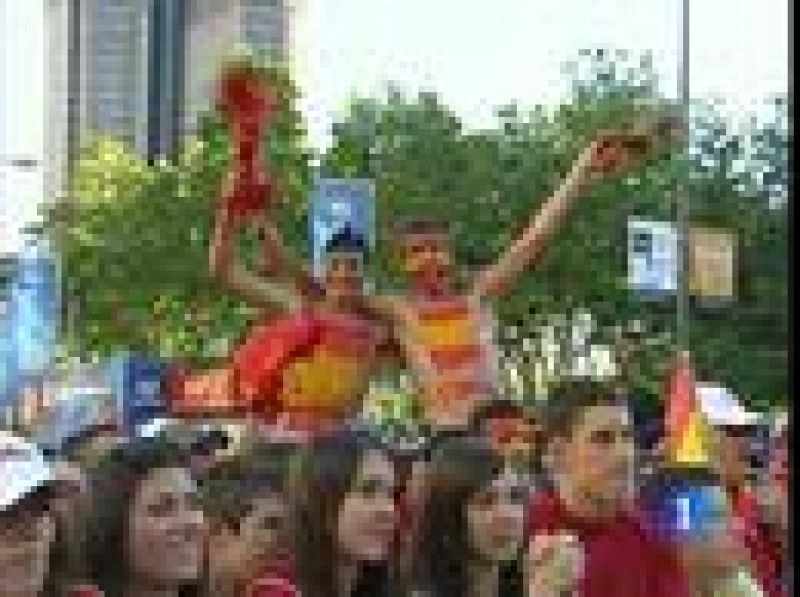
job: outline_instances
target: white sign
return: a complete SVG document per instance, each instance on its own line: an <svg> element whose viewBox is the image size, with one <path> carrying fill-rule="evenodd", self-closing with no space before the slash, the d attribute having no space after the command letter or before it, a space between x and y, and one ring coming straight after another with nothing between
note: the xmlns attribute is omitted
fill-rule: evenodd
<svg viewBox="0 0 800 597"><path fill-rule="evenodd" d="M658 295L676 294L678 285L678 256L679 246L677 229L673 223L630 219L628 223L628 284L631 289L645 294Z"/></svg>

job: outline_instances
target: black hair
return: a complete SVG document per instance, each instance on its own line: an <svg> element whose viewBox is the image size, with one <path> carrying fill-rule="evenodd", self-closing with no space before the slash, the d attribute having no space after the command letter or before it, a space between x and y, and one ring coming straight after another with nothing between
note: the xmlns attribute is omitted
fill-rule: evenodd
<svg viewBox="0 0 800 597"><path fill-rule="evenodd" d="M548 397L547 403L542 412L543 424L547 442L554 439L569 439L572 435L576 426L580 423L585 412L591 408L601 405L628 405L628 400L626 396L610 385L605 383L582 379L580 380L570 380L560 383Z"/></svg>
<svg viewBox="0 0 800 597"><path fill-rule="evenodd" d="M362 255L366 255L366 243L363 236L353 231L349 225L345 225L344 227L334 233L328 242L324 245L324 252L326 255L334 252L347 252L358 253Z"/></svg>
<svg viewBox="0 0 800 597"><path fill-rule="evenodd" d="M318 438L299 454L294 464L292 490L294 553L298 584L302 593L319 597L335 597L338 593L335 529L333 525L342 502L350 490L365 456L376 449L390 457L388 449L378 436L365 430L359 431L344 429L338 432ZM390 578L390 562L375 564L365 564L360 567L358 580L353 595L375 595L390 596L399 590Z"/></svg>
<svg viewBox="0 0 800 597"><path fill-rule="evenodd" d="M211 521L217 524L222 524L234 530L238 529L241 520L251 512L253 505L253 499L267 492L285 496L287 491L289 465L297 449L295 445L279 443L257 442L230 459L216 465L202 481L201 488L207 513Z"/></svg>
<svg viewBox="0 0 800 597"><path fill-rule="evenodd" d="M422 588L424 594L434 597L454 597L468 594L469 579L468 572L473 551L469 536L466 507L472 496L486 487L503 467L503 458L493 450L486 438L467 435L453 435L442 441L434 450L429 465L430 480L423 510L420 533L416 540L414 571L415 582ZM504 564L500 567L500 595L521 595L521 571L517 559Z"/></svg>
<svg viewBox="0 0 800 597"><path fill-rule="evenodd" d="M186 467L188 454L184 446L163 436L155 438L146 438L119 445L106 454L91 473L91 503L83 536L87 568L90 578L107 597L119 597L124 589L127 573L126 550L128 514L141 482L155 470L174 467ZM180 597L194 597L200 594L200 578L197 583L181 588Z"/></svg>

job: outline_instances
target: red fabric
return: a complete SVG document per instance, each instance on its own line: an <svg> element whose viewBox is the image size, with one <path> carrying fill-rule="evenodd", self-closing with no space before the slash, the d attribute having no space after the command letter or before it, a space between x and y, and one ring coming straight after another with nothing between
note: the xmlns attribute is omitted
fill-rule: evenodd
<svg viewBox="0 0 800 597"><path fill-rule="evenodd" d="M746 489L741 489L729 495L734 516L738 522L737 529L740 534L740 538L749 556L751 564L751 570L767 597L783 597L788 596L787 589L780 584L783 576L783 552L781 542L771 531L770 527L764 522L758 502L754 494Z"/></svg>
<svg viewBox="0 0 800 597"><path fill-rule="evenodd" d="M268 175L252 166L237 173L233 184L222 199L224 205L237 219L248 216L270 204L275 193L275 185Z"/></svg>
<svg viewBox="0 0 800 597"><path fill-rule="evenodd" d="M638 514L621 513L613 518L602 520L587 520L571 515L556 496L540 493L532 501L529 508L529 540L539 534L570 533L579 538L584 550L584 570L578 593L580 597L689 597L689 585L678 558L677 552L672 545L647 533L639 520Z"/></svg>
<svg viewBox="0 0 800 597"><path fill-rule="evenodd" d="M243 597L298 597L300 593L296 585L293 562L288 557L268 563L247 588Z"/></svg>
<svg viewBox="0 0 800 597"><path fill-rule="evenodd" d="M228 120L232 134L232 140L234 159L233 170L236 174L234 183L223 199L224 205L235 214L240 217L249 215L270 203L274 194L274 185L270 177L261 170L259 156L259 144L262 131L269 125L275 106L270 103L270 90L252 69L231 69L223 75L218 84L218 104Z"/></svg>
<svg viewBox="0 0 800 597"><path fill-rule="evenodd" d="M677 453L682 437L686 430L694 406L693 385L693 377L690 365L687 359L680 357L670 375L668 390L667 412L666 417L667 423L666 428L667 436L673 455Z"/></svg>
<svg viewBox="0 0 800 597"><path fill-rule="evenodd" d="M69 588L66 593L66 597L104 597L104 593L97 588L91 585L77 585Z"/></svg>
<svg viewBox="0 0 800 597"><path fill-rule="evenodd" d="M176 414L225 410L227 414L241 414L252 413L267 421L273 421L279 407L275 400L283 369L290 360L313 345L317 338L317 320L306 312L284 318L270 321L256 326L245 341L233 353L231 358L235 386L229 391L235 391L244 387L258 389L257 394L240 392L237 401L218 404L214 395L192 395L183 390L187 374L179 370L174 371L168 386L167 397ZM198 405L197 401L208 401Z"/></svg>
<svg viewBox="0 0 800 597"><path fill-rule="evenodd" d="M286 364L299 354L307 352L318 340L320 330L318 319L308 312L302 312L282 319L269 321L256 327L249 333L246 341L237 348L232 356L239 386L257 388L261 396L275 397L281 382L281 374Z"/></svg>

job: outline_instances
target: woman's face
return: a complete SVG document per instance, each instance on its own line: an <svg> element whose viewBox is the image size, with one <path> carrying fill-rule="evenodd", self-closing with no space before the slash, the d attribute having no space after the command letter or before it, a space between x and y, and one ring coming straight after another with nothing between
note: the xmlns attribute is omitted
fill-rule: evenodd
<svg viewBox="0 0 800 597"><path fill-rule="evenodd" d="M221 578L233 579L237 582L250 580L258 573L258 569L287 547L286 539L287 507L284 497L277 493L266 493L252 499L251 508L246 515L241 518L236 529L223 525L210 539L209 556L213 574Z"/></svg>
<svg viewBox="0 0 800 597"><path fill-rule="evenodd" d="M281 494L275 493L266 493L253 500L251 510L241 519L239 529L239 536L241 543L248 546L249 553L258 561L263 562L286 547L286 528L288 516L288 508L285 500Z"/></svg>
<svg viewBox="0 0 800 597"><path fill-rule="evenodd" d="M55 535L55 522L51 514L46 510L19 507L0 514L0 596L4 597L31 596L40 594L48 571L49 554Z"/></svg>
<svg viewBox="0 0 800 597"><path fill-rule="evenodd" d="M176 585L197 580L201 574L203 562L204 517L196 499L196 488L187 471L181 468L166 468L157 470L141 482L129 513L127 542L129 563L132 575L141 582L162 585Z"/></svg>
<svg viewBox="0 0 800 597"><path fill-rule="evenodd" d="M490 485L472 496L467 505L466 515L470 539L473 551L481 559L493 562L503 561L514 557L523 540L524 518L527 491L521 476L510 468L506 469L494 479Z"/></svg>
<svg viewBox="0 0 800 597"><path fill-rule="evenodd" d="M353 485L344 498L339 510L336 529L339 548L348 559L359 561L381 561L388 557L396 526L396 512L395 499L396 483L394 465L381 451L369 451L364 458Z"/></svg>

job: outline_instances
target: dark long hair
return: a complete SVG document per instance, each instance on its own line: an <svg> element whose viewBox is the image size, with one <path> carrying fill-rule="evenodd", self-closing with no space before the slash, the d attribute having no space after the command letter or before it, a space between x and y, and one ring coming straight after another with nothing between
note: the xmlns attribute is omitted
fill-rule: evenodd
<svg viewBox="0 0 800 597"><path fill-rule="evenodd" d="M338 597L336 525L339 510L346 495L351 489L366 454L374 450L388 453L378 439L366 433L343 431L318 439L298 455L293 473L291 494L293 510L294 553L298 585L303 594L315 597ZM392 595L396 588L390 581L389 562L378 565L364 565L360 572L353 595Z"/></svg>
<svg viewBox="0 0 800 597"><path fill-rule="evenodd" d="M72 571L68 565L69 561L67 557L68 549L65 535L57 516L52 512L51 508L55 496L52 484L47 484L32 491L4 510L0 511L0 526L8 520L13 520L18 517L27 514L31 514L35 517L46 515L51 516L55 524L55 531L49 552L42 593L43 597L58 597L62 586L72 581Z"/></svg>
<svg viewBox="0 0 800 597"><path fill-rule="evenodd" d="M431 597L462 597L469 593L469 565L475 559L468 531L467 505L474 494L486 488L503 468L502 459L482 437L453 437L440 445L431 457L426 495L420 528L416 543L414 570L415 584ZM501 565L499 595L506 596L521 595L521 577L518 562Z"/></svg>
<svg viewBox="0 0 800 597"><path fill-rule="evenodd" d="M91 506L85 521L84 548L86 567L92 583L96 584L106 597L121 597L128 577L126 548L128 515L141 482L154 471L162 468L185 467L187 463L186 451L178 444L163 438L147 439L120 445L111 450L98 464L90 477L92 485ZM181 597L195 597L200 594L199 584L181 588Z"/></svg>

